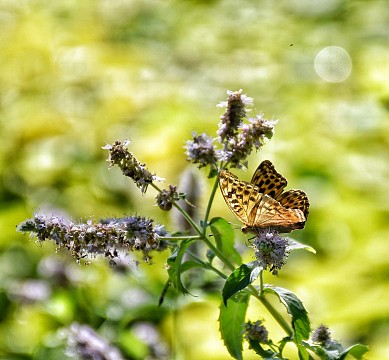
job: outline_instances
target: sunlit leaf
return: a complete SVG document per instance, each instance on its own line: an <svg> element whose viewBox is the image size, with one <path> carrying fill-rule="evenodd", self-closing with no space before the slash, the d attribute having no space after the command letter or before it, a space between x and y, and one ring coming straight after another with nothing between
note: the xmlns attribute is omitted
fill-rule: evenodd
<svg viewBox="0 0 389 360"><path fill-rule="evenodd" d="M363 355L369 350L368 346L361 344L356 344L346 349L341 353L341 357L338 359L343 360L346 356L347 354L351 355L355 358L359 360L360 359L362 359Z"/></svg>
<svg viewBox="0 0 389 360"><path fill-rule="evenodd" d="M223 302L220 307L220 315L219 320L221 336L231 356L236 359L241 360L242 358L243 327L249 299L249 295L244 293L240 293L229 299L230 300L227 307Z"/></svg>
<svg viewBox="0 0 389 360"><path fill-rule="evenodd" d="M289 251L302 249L313 253L316 254L316 250L310 246L299 242L294 239L290 238L291 237L286 237L286 238L288 242L288 249L291 250Z"/></svg>
<svg viewBox="0 0 389 360"><path fill-rule="evenodd" d="M259 275L262 268L255 265L255 263L250 263L248 264L243 264L239 267L233 271L227 279L222 291L223 301L225 305L228 299L238 292L246 287L256 280Z"/></svg>
<svg viewBox="0 0 389 360"><path fill-rule="evenodd" d="M297 296L288 290L280 287L266 287L264 291L266 292L270 292L277 295L282 303L283 303L292 319L292 324L294 332L294 337L296 344L300 344L302 340L307 339L310 334L310 323L307 312L302 303L297 297Z"/></svg>
<svg viewBox="0 0 389 360"><path fill-rule="evenodd" d="M313 344L303 341L303 345L308 349L312 351L322 359L327 360L344 360L348 354L359 360L362 359L364 354L368 351L368 347L365 345L358 344L348 347L350 348L344 349L343 346L338 342L334 341L330 344L326 346L322 346L317 344Z"/></svg>

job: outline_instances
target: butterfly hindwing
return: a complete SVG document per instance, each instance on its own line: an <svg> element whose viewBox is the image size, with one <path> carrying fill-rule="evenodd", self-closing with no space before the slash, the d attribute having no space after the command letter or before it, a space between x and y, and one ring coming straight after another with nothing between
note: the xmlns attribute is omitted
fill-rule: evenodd
<svg viewBox="0 0 389 360"><path fill-rule="evenodd" d="M277 201L279 201L282 206L288 209L300 209L303 213L305 217L306 218L307 218L309 211L309 201L307 196L305 192L301 190L288 190L277 197Z"/></svg>

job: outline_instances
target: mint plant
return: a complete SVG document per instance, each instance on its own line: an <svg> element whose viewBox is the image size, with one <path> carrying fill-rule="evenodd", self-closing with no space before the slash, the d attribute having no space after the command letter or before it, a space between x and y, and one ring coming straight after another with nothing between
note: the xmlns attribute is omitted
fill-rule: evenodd
<svg viewBox="0 0 389 360"><path fill-rule="evenodd" d="M78 224L63 220L56 216L48 217L43 214L38 214L18 225L19 232L29 232L40 241L53 240L57 247L67 249L78 262L88 261L97 255L106 257L112 266L121 252L139 253L145 262L149 262L154 252L166 252L167 283L161 293L159 305L163 306L164 299L171 290L182 296L190 296L196 289L185 281L184 273L189 274L195 270L200 278L210 271L214 279L221 279L219 327L222 339L232 358L242 359L243 342L247 341L250 348L262 359L285 359L283 352L288 343L294 344L299 359L344 359L348 354L359 360L367 350L366 346L358 344L346 348L332 338L328 328L322 324L312 333L310 319L302 301L290 290L271 284L264 284L263 275L266 270L276 276L282 269L291 251L303 249L314 253L312 248L280 233L278 227L261 227L255 230L253 235L248 235L247 246L252 253L253 262L242 263L241 253L236 249L234 229L223 217L210 218L210 213L219 184L219 174L222 169L248 168L248 157L254 150L258 151L273 134L276 121L264 119L263 114L250 118L247 114L254 100L240 91L228 91L228 100L218 105L226 109L220 120L216 138L204 133L193 133L193 138L186 143L186 155L189 162L208 170L208 177L213 184L205 211L197 221L198 214L194 215L196 207L189 200L191 194L182 192L174 184L162 189L160 183L164 180L153 173L128 150L129 141L117 141L103 148L109 152L109 164L120 168L123 174L134 182L143 194L153 188L156 192L156 203L162 211L177 210L186 221L190 230L182 231L170 230L149 218L137 215L104 219L97 223L90 221ZM115 353L115 358L120 358L118 351L105 343L97 349L93 344L99 336L93 331L75 323L70 331L72 348L69 352L87 360L93 354L99 353L100 358L109 359L111 353ZM246 315L251 297L261 303L286 334L280 339L271 339L261 314L255 319L247 319ZM286 310L280 313L270 302L271 297L277 297Z"/></svg>

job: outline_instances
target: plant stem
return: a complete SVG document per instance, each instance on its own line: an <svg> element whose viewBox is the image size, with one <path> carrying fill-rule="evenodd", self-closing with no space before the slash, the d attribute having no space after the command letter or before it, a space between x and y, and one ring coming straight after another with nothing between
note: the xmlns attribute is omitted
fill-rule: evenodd
<svg viewBox="0 0 389 360"><path fill-rule="evenodd" d="M202 240L202 237L198 235L184 235L180 236L170 236L172 237L164 236L160 236L159 238L160 240L173 241L178 241L190 239L191 240Z"/></svg>
<svg viewBox="0 0 389 360"><path fill-rule="evenodd" d="M207 235L206 234L207 224L211 208L216 192L217 189L219 176L218 175L214 183L210 196L207 207L203 222L202 226L203 230L203 236Z"/></svg>
<svg viewBox="0 0 389 360"><path fill-rule="evenodd" d="M218 176L214 183L208 203L202 226L201 229L184 210L174 201L172 203L194 229L198 234L198 236L184 236L168 238L164 238L167 240L175 240L196 239L203 240L211 251L232 271L236 268L232 264L224 255L221 251L219 251L207 237L206 232L208 220L211 208L216 192L218 184ZM253 285L249 285L249 292L262 303L269 312L289 336L293 334L293 332L289 325L281 315L264 296L262 292L263 290L263 273L261 270L260 277L260 289L258 292ZM210 264L206 266L211 270L217 273L220 277L226 278L226 275L222 273ZM151 185L159 192L162 192L153 182Z"/></svg>
<svg viewBox="0 0 389 360"><path fill-rule="evenodd" d="M223 253L218 250L209 240L206 236L203 236L202 239L206 244L214 253L232 272L235 268L231 262L225 257Z"/></svg>
<svg viewBox="0 0 389 360"><path fill-rule="evenodd" d="M260 295L254 286L250 285L249 288L249 292L262 303L269 312L273 317L289 336L293 335L293 331L283 317L273 306L265 297L263 294Z"/></svg>
<svg viewBox="0 0 389 360"><path fill-rule="evenodd" d="M223 273L219 270L217 268L213 267L211 263L202 261L202 260L198 258L199 257L191 252L192 251L187 250L187 254L191 256L195 261L201 264L206 268L216 273L221 277L224 279L227 279L228 277L227 275Z"/></svg>
<svg viewBox="0 0 389 360"><path fill-rule="evenodd" d="M172 203L177 209L184 217L199 235L201 237L203 237L203 232L192 219L174 200ZM155 182L151 183L151 186L159 192L162 192L157 185L156 185L153 183Z"/></svg>
<svg viewBox="0 0 389 360"><path fill-rule="evenodd" d="M259 295L261 298L263 291L263 270L261 270L260 273L259 278L260 282Z"/></svg>
<svg viewBox="0 0 389 360"><path fill-rule="evenodd" d="M214 184L208 204L206 214L204 220L203 229L200 229L197 225L187 213L174 201L172 203L184 217L200 236L196 237L183 237L183 239L194 238L198 238L199 240L203 240L206 244L214 253L230 270L234 270L234 267L229 260L225 257L223 253L221 252L210 242L205 233L207 228L206 223L207 223L209 214L213 199L215 195L217 188L218 181L216 180ZM150 184L155 188L158 192L162 192L161 191L158 186L153 183Z"/></svg>

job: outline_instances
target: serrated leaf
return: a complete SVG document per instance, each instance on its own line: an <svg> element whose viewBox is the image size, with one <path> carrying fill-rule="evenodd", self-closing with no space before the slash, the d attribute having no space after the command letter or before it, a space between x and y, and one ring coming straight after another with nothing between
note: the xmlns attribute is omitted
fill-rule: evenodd
<svg viewBox="0 0 389 360"><path fill-rule="evenodd" d="M343 360L346 356L347 354L351 355L355 358L359 360L360 359L362 359L363 355L369 350L368 346L361 344L356 344L346 349L341 353L341 357L338 359Z"/></svg>
<svg viewBox="0 0 389 360"><path fill-rule="evenodd" d="M322 360L344 360L348 354L359 360L362 359L363 355L368 351L368 347L364 345L358 344L352 346L346 349L344 349L340 343L336 342L329 346L330 347L325 347L318 345L311 344L307 342L303 341L303 345L308 349L312 351L319 356Z"/></svg>
<svg viewBox="0 0 389 360"><path fill-rule="evenodd" d="M222 295L224 304L227 304L227 300L235 294L249 285L258 277L262 268L256 266L253 262L248 264L243 264L239 267L233 271L227 279L222 291Z"/></svg>
<svg viewBox="0 0 389 360"><path fill-rule="evenodd" d="M181 279L182 267L182 259L184 255L187 248L194 240L189 240L189 239L181 242L180 244L173 252L167 260L168 268L167 273L168 271L169 278L174 288L180 292L184 294L189 294L188 290L185 287L182 283Z"/></svg>
<svg viewBox="0 0 389 360"><path fill-rule="evenodd" d="M220 313L219 320L221 336L227 349L232 357L239 360L242 360L243 327L244 322L249 300L249 295L245 293L240 293L231 298L227 308L222 302L220 309Z"/></svg>
<svg viewBox="0 0 389 360"><path fill-rule="evenodd" d="M303 339L308 339L310 332L310 323L307 312L302 303L297 297L297 296L288 290L280 287L266 287L264 291L273 293L277 295L286 308L288 313L292 318L292 324L294 332L294 338L297 345L301 343Z"/></svg>
<svg viewBox="0 0 389 360"><path fill-rule="evenodd" d="M286 237L286 239L288 242L288 248L290 251L302 249L313 253L316 254L316 250L310 246L299 242L294 239L290 238L291 237Z"/></svg>
<svg viewBox="0 0 389 360"><path fill-rule="evenodd" d="M239 266L242 262L241 257L238 251L234 248L235 240L235 234L231 225L224 219L220 217L216 217L211 220L209 224L212 234L215 239L217 249L223 253L226 257Z"/></svg>
<svg viewBox="0 0 389 360"><path fill-rule="evenodd" d="M340 358L339 349L334 348L330 349L326 349L323 347L319 345L315 345L307 343L308 342L303 341L302 344L308 349L312 351L317 355L323 360L339 360Z"/></svg>

